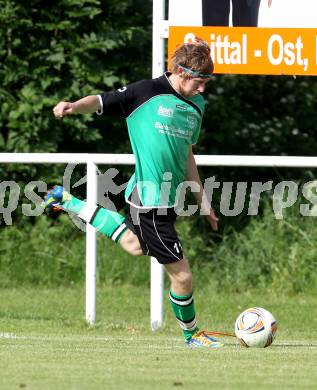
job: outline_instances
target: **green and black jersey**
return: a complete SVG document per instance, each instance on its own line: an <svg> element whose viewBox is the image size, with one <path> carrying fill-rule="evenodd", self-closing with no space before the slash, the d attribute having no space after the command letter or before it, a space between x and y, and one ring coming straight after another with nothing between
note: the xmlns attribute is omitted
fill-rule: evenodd
<svg viewBox="0 0 317 390"><path fill-rule="evenodd" d="M186 178L188 156L191 145L196 143L199 136L204 108L204 100L200 94L190 98L185 98L176 92L168 80L170 73L165 73L162 77L150 80L143 80L122 88L118 90L104 93L99 96L102 105L101 112L109 115L122 116L126 119L131 143L136 162L135 171L128 184L125 194L127 200L136 187L142 206L147 207L171 207L176 204L177 192L180 185Z"/></svg>

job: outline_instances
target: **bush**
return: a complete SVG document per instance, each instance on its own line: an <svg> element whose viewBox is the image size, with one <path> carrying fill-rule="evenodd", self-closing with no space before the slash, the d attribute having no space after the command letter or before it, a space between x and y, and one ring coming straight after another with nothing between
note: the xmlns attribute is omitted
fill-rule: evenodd
<svg viewBox="0 0 317 390"><path fill-rule="evenodd" d="M50 219L43 215L37 219L33 226L29 221L3 229L0 251L0 284L3 286L27 284L34 285L65 285L85 282L85 234L76 227L67 215L61 215L55 219ZM98 269L97 278L99 283L117 283L129 282L133 284L149 284L149 263L148 258L137 258L130 256L113 243L102 236L98 234Z"/></svg>
<svg viewBox="0 0 317 390"><path fill-rule="evenodd" d="M252 217L249 224L240 233L232 228L226 231L221 239L214 234L206 227L205 233L198 234L195 225L195 220L191 218L181 218L178 222L178 228L186 254L192 265L196 285L212 285L220 291L242 291L248 289L270 290L275 292L296 293L317 289L317 261L315 241L317 234L317 226L313 217L301 217L296 207L288 209L286 217L282 220L276 220L269 202L267 200L262 217ZM4 229L0 254L0 282L3 286L24 284L41 285L65 285L75 283L83 283L85 278L85 236L66 215L62 214L56 219L50 219L43 215L37 219L33 226L29 222ZM99 283L116 284L128 283L149 286L149 258L145 257L135 258L124 252L121 248L102 236L98 234L98 267L97 278Z"/></svg>
<svg viewBox="0 0 317 390"><path fill-rule="evenodd" d="M248 289L272 290L278 293L282 292L295 293L317 289L317 253L315 239L317 232L317 225L314 217L304 217L299 214L299 209L295 206L287 210L284 219L280 220L275 219L271 204L267 199L262 216L251 217L249 224L240 232L231 227L225 230L220 242L210 239L211 234L195 235L194 221L181 221L179 227L184 245L193 266L194 271L198 276L199 284L213 282L220 291L241 291Z"/></svg>

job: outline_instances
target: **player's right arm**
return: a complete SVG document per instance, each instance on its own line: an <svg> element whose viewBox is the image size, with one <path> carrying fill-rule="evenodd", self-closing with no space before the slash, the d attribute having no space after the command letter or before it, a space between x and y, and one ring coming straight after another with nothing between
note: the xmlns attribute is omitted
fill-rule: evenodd
<svg viewBox="0 0 317 390"><path fill-rule="evenodd" d="M66 102L62 101L57 104L53 109L54 116L57 118L61 118L67 115L80 114L90 114L95 112L99 110L101 106L100 105L100 98L96 95L90 95L85 97L74 102Z"/></svg>
<svg viewBox="0 0 317 390"><path fill-rule="evenodd" d="M79 114L90 114L95 112L100 115L104 113L113 116L120 116L126 118L137 107L138 107L147 95L152 82L150 79L146 81L141 81L121 88L117 90L102 93L97 95L90 95L78 100L74 102L68 102L62 101L57 104L53 109L54 116L57 118L61 118L68 115Z"/></svg>

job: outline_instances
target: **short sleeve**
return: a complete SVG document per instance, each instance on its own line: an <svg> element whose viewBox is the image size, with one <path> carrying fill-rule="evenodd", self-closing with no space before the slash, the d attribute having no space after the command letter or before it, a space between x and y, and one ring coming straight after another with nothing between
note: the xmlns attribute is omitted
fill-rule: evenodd
<svg viewBox="0 0 317 390"><path fill-rule="evenodd" d="M115 116L127 117L130 111L130 107L133 105L134 97L134 90L133 85L129 86L125 86L115 91L105 92L98 95L100 100L101 105L101 109L97 113L101 114L104 113L108 115Z"/></svg>

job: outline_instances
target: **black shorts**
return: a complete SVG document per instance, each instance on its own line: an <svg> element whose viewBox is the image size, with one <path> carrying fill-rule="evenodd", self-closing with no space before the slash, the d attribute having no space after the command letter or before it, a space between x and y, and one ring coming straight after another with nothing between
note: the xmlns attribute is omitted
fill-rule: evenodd
<svg viewBox="0 0 317 390"><path fill-rule="evenodd" d="M159 263L164 264L174 263L182 259L183 257L182 247L174 226L177 216L173 208L161 209L156 208L152 209L135 207L129 204L129 213L126 218L125 222L127 227L137 235L144 255L155 257Z"/></svg>

